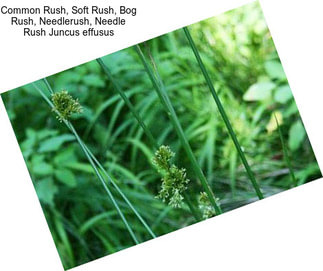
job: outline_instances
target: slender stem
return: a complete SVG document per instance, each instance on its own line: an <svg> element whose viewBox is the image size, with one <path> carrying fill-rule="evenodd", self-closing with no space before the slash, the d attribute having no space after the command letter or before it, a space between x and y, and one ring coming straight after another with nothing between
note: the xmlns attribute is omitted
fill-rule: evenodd
<svg viewBox="0 0 323 271"><path fill-rule="evenodd" d="M292 180L294 186L297 186L297 180L294 173L291 162L289 155L289 153L287 147L283 138L281 127L277 119L276 114L274 114L275 119L278 129L279 135L283 150L284 159L286 164L289 169L289 173Z"/></svg>
<svg viewBox="0 0 323 271"><path fill-rule="evenodd" d="M153 238L156 238L156 236L148 225L135 208L118 186L115 182L108 174L104 168L101 164L95 157L85 144L85 147L91 157L104 174L112 184L117 191L119 193L126 203L135 214L140 221L149 233Z"/></svg>
<svg viewBox="0 0 323 271"><path fill-rule="evenodd" d="M190 161L193 169L195 173L199 179L213 206L217 214L221 214L222 211L216 200L214 195L200 167L187 140L178 118L165 89L159 76L158 81L157 80L152 69L149 65L138 44L137 46L136 44L135 49L141 60L143 64L162 103L166 112L170 119L172 123L174 128L177 133L182 145L185 150Z"/></svg>
<svg viewBox="0 0 323 271"><path fill-rule="evenodd" d="M134 213L146 229L153 238L156 238L156 236L153 232L152 230L145 221L135 208L122 191L119 187L107 172L102 165L96 158L83 141L82 142L86 150L90 156L94 161L104 174L108 180L110 182L111 182L114 187L124 200L126 203ZM52 108L54 108L53 104L49 101ZM51 89L50 85L48 83L47 87L50 89ZM45 79L47 82L46 78Z"/></svg>
<svg viewBox="0 0 323 271"><path fill-rule="evenodd" d="M54 94L54 92L47 79L48 78L43 78L43 80L45 83L50 93L50 94Z"/></svg>
<svg viewBox="0 0 323 271"><path fill-rule="evenodd" d="M136 244L139 244L139 242L127 221L119 207L110 190L106 184L100 173L96 167L92 159L88 153L82 141L75 130L73 126L69 121L65 120L63 121L66 125L72 132L76 138L83 151L95 172L95 173L99 179L108 195L116 209L119 215L123 221L133 240ZM41 90L34 84L34 86L49 105L53 108L55 108L53 104L51 102Z"/></svg>
<svg viewBox="0 0 323 271"><path fill-rule="evenodd" d="M131 111L134 116L139 124L142 128L154 147L156 149L158 149L158 144L154 137L150 131L145 124L140 115L135 108L129 99L126 95L122 90L119 85L113 77L110 71L107 66L103 63L102 59L98 58L97 61L100 66L111 82L114 87L122 98Z"/></svg>
<svg viewBox="0 0 323 271"><path fill-rule="evenodd" d="M113 77L109 69L100 58L97 61L103 70L104 72L112 83L114 87L129 108L132 113L136 119L146 135L149 138L150 142L155 150L159 149L159 145L156 140L153 136L149 129L148 129L140 115L129 99L125 94L119 85ZM186 194L186 197L184 192L184 198L190 210L197 221L200 221L199 216L199 215L187 196Z"/></svg>
<svg viewBox="0 0 323 271"><path fill-rule="evenodd" d="M139 244L139 242L123 214L119 207L110 190L106 184L100 173L96 167L92 159L88 153L86 148L84 146L82 141L79 137L73 126L69 123L69 127L73 133L82 149L90 163L95 172L97 176L101 182L108 195L116 209L119 215L123 221L131 236L136 244Z"/></svg>
<svg viewBox="0 0 323 271"><path fill-rule="evenodd" d="M259 199L263 199L264 197L256 180L254 175L244 154L230 122L219 98L216 93L211 80L207 71L203 63L199 53L187 27L184 27L183 29L187 38L196 58L200 68L202 72L213 97L224 122L237 150L240 157L249 177L252 184L256 192Z"/></svg>

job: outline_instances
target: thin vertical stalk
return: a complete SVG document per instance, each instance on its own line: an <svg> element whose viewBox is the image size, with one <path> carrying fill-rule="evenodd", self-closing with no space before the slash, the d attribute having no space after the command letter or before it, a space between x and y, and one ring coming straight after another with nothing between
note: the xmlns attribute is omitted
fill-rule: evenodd
<svg viewBox="0 0 323 271"><path fill-rule="evenodd" d="M125 94L119 85L113 77L109 69L99 57L97 61L103 70L104 72L112 83L112 84L126 104L127 105L139 124L148 138L149 138L150 142L155 150L156 151L159 147L159 145L155 138L154 138L152 134L145 124L139 113ZM192 204L189 200L188 196L184 194L184 198L190 210L197 221L200 221L199 217L200 217L199 213L196 210Z"/></svg>
<svg viewBox="0 0 323 271"><path fill-rule="evenodd" d="M153 238L156 238L156 236L152 230L148 225L146 222L132 204L126 196L112 178L107 172L102 165L96 158L90 150L82 140L82 142L86 150L90 156L106 177L108 180L114 187L129 207L134 213L149 233ZM54 93L50 85L46 79L47 78L42 79L46 82L47 82L47 86L50 92ZM53 105L48 99L48 102L50 102L50 105L53 109L54 107Z"/></svg>
<svg viewBox="0 0 323 271"><path fill-rule="evenodd" d="M278 130L281 143L282 144L283 152L284 159L286 164L289 169L289 173L292 180L294 186L297 186L297 180L294 173L289 155L289 153L282 134L281 127L277 119L276 114L274 114L275 119Z"/></svg>
<svg viewBox="0 0 323 271"><path fill-rule="evenodd" d="M139 46L140 45L136 45L135 49L140 58L149 77L163 105L165 110L171 121L175 130L186 153L189 159L193 169L196 175L201 182L203 188L207 194L211 203L215 210L217 214L221 214L222 211L203 173L199 165L187 140L181 125L179 121L177 116L162 82L160 76L158 76L158 82L152 69L148 63Z"/></svg>
<svg viewBox="0 0 323 271"><path fill-rule="evenodd" d="M43 78L43 80L46 85L46 86L48 89L51 95L55 93L54 92L47 79L48 78Z"/></svg>
<svg viewBox="0 0 323 271"><path fill-rule="evenodd" d="M110 190L95 165L92 159L88 153L81 140L74 128L70 123L68 123L68 127L70 128L77 140L87 158L95 172L97 176L101 182L108 195L117 211L119 215L123 221L132 238L136 244L140 244L134 233L123 214L119 207Z"/></svg>
<svg viewBox="0 0 323 271"><path fill-rule="evenodd" d="M126 95L122 90L119 85L113 77L110 71L107 66L103 63L102 59L98 58L97 61L100 66L111 82L113 86L124 101L129 108L139 124L142 128L148 138L155 149L158 149L158 144L150 131L147 127L137 111L129 99Z"/></svg>
<svg viewBox="0 0 323 271"><path fill-rule="evenodd" d="M100 173L96 167L92 159L84 146L82 141L75 130L73 126L69 121L65 120L64 121L65 125L70 129L76 138L83 151L91 165L94 170L95 174L96 174L108 195L113 204L124 223L129 233L133 240L136 244L140 244L137 238L131 228L118 205L111 192ZM49 105L54 109L55 109L54 105L51 102L41 90L34 84L34 86Z"/></svg>
<svg viewBox="0 0 323 271"><path fill-rule="evenodd" d="M207 84L211 92L219 111L229 133L237 150L239 155L246 170L250 180L254 188L259 199L263 199L264 197L257 182L253 173L246 158L234 131L221 102L213 86L212 82L206 69L201 58L197 48L193 40L187 27L184 27L183 29L187 38L201 70L203 74Z"/></svg>
<svg viewBox="0 0 323 271"><path fill-rule="evenodd" d="M112 184L117 191L119 193L126 203L134 213L146 229L153 238L156 238L156 236L153 232L152 230L131 203L125 195L114 181L108 174L101 164L99 162L85 144L85 147L87 150L89 154L97 165L108 179Z"/></svg>

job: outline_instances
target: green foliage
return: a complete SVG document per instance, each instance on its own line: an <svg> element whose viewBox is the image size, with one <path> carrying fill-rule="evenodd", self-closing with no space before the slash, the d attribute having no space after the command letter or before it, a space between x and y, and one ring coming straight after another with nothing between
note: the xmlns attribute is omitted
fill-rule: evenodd
<svg viewBox="0 0 323 271"><path fill-rule="evenodd" d="M57 192L58 192L58 188L55 185L52 178L49 177L38 181L35 186L38 197L41 202L48 204L51 206L54 206L54 197Z"/></svg>
<svg viewBox="0 0 323 271"><path fill-rule="evenodd" d="M294 122L289 131L289 142L288 140L289 148L292 150L297 150L301 145L304 140L306 133L302 123L299 119L298 121Z"/></svg>
<svg viewBox="0 0 323 271"><path fill-rule="evenodd" d="M281 135L293 169L298 185L309 182L321 176L320 171L273 43L258 5L255 3L190 26L190 31L212 80L215 89L224 107L243 150L263 192L266 197L288 189L293 185L285 159L277 124L273 116L276 114L281 130ZM133 242L112 203L108 200L102 185L98 183L90 163L67 127L55 119L48 106L32 85L26 85L2 95L9 116L62 261L66 269L76 266L131 246ZM67 113L80 136L155 233L159 236L192 224L195 220L187 204L181 204L182 208L172 208L167 197L166 204L154 196L159 193L161 174L151 167L151 160L155 151L134 116L95 60L51 76L48 79L55 93L68 88L67 96L76 97L84 110L82 114ZM142 48L146 55L149 48L185 135L212 191L216 191L224 211L231 210L257 200L256 196L219 113L182 30L178 30L150 41ZM165 146L163 157L157 163L164 168L168 164L170 174L185 184L186 174L192 179L184 194L180 192L173 198L176 204L182 196L206 217L213 216L208 203L198 192L204 190L195 175L186 153L171 124L149 79L133 49L129 48L102 58L117 83L131 102L158 144ZM110 190L140 242L153 238L113 186ZM260 99L244 99L251 86L264 84L271 90L255 91ZM47 86L40 81L36 84L45 91ZM174 171L171 165L177 165Z"/></svg>

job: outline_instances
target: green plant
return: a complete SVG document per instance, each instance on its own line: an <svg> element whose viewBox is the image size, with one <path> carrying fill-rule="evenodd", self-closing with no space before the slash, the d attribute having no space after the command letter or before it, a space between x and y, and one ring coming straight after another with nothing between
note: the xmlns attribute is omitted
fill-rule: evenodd
<svg viewBox="0 0 323 271"><path fill-rule="evenodd" d="M222 118L231 137L240 157L249 177L259 199L263 199L264 197L256 180L247 160L243 151L230 122L228 117L220 100L214 88L211 80L202 60L195 44L187 27L184 27L183 29L187 38L196 58L200 68L204 76L208 86L216 103Z"/></svg>
<svg viewBox="0 0 323 271"><path fill-rule="evenodd" d="M124 223L131 236L136 244L139 243L137 238L126 219L121 210L118 204L114 198L110 190L106 184L104 179L98 169L97 166L98 164L100 168L112 183L118 191L135 213L148 231L154 239L156 237L152 231L133 206L130 202L125 196L112 179L107 173L98 161L83 142L76 131L73 126L66 117L70 115L65 112L71 112L74 107L78 113L80 106L77 102L77 106L75 103L75 100L72 100L71 96L64 92L61 100L61 95L55 96L56 93L52 94L52 99L56 101L52 103L39 88L34 84L35 87L44 99L54 111L58 114L60 121L65 123L65 124L72 132L76 138L99 180L100 180L110 199L113 203L116 209ZM53 92L49 84L48 85L49 89ZM62 104L57 104L62 100ZM64 115L60 115L62 111ZM67 108L66 110L65 105Z"/></svg>
<svg viewBox="0 0 323 271"><path fill-rule="evenodd" d="M211 190L216 192L215 200L224 212L246 205L258 199L238 153L207 84L183 30L179 30L145 42L141 49L154 77L153 82L136 51L131 47L100 58L103 65L95 60L53 75L44 80L35 83L50 102L53 94L65 89L83 108L82 114L72 113L68 120L72 124L83 144L83 149L71 129L57 120L42 96L29 84L1 95L51 232L65 270L132 246L135 242L123 220L95 172L84 150L88 153L139 243L177 230L215 214L214 208L195 170L181 138L165 106L157 91L167 94L191 151ZM263 193L267 197L285 190L295 185L290 174L291 168L299 185L309 182L321 176L320 171L287 80L262 14L257 2L190 26L190 33L226 114ZM185 191L180 195L184 198L180 208L174 208L156 197L161 189L161 179L167 172L160 174L151 162L160 145L169 146L175 155L168 166L176 165L177 169L185 168L189 182ZM285 157L283 143L287 150L291 165L290 169ZM275 115L280 126L276 124Z"/></svg>
<svg viewBox="0 0 323 271"><path fill-rule="evenodd" d="M163 105L166 112L169 117L178 136L185 150L190 161L194 171L200 180L202 185L210 200L215 210L219 214L223 213L219 205L216 201L213 193L209 186L209 185L200 167L197 162L192 150L187 140L181 125L179 121L176 113L165 90L160 77L158 74L157 70L155 70L155 74L159 76L156 78L152 69L149 65L146 59L141 50L139 45L135 45L135 49L142 62L149 77ZM150 59L153 60L153 56L150 56ZM156 66L154 63L153 65L155 68Z"/></svg>
<svg viewBox="0 0 323 271"><path fill-rule="evenodd" d="M188 197L183 194L189 181L188 179L185 179L186 174L185 169L179 169L173 164L171 168L170 168L165 164L163 169L168 173L163 179L162 190L159 194L159 198L160 198L165 202L168 197L170 197L169 201L170 205L176 208L180 207L184 198L189 208L197 221L200 221L200 216L195 208L190 201ZM111 82L123 100L127 105L148 138L153 147L156 151L155 156L152 163L157 162L155 165L158 165L158 160L159 155L167 155L165 146L160 146L158 149L158 144L150 131L145 124L140 115L135 108L127 96L122 90L118 84L113 77L110 71L100 58L96 60ZM169 193L165 188L168 187L167 190L172 190L173 192ZM172 154L169 148L168 154ZM159 165L159 169L162 169L162 165ZM178 182L182 183L179 187ZM171 196L168 194L172 194Z"/></svg>

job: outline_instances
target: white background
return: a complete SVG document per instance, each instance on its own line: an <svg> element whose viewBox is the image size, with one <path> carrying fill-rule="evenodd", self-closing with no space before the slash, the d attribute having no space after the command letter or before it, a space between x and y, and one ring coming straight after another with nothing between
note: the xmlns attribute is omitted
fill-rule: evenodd
<svg viewBox="0 0 323 271"><path fill-rule="evenodd" d="M322 217L323 193L323 180L321 179L206 221L95 261L76 268L75 271L88 270L275 270L323 270L322 254L323 250L323 221ZM123 4L138 7L138 16L131 20L131 24L118 31L118 35L113 38L88 39L84 38L63 39L23 38L19 32L10 27L8 17L0 16L0 35L1 39L0 60L0 91L2 92L82 63L133 44L215 15L250 1L243 0L203 1L156 1L67 1L51 0L48 4L81 5L85 3L89 5L100 2L114 5ZM0 270L63 270L61 263L16 140L2 102L0 103ZM322 87L323 39L322 41L323 11L321 0L261 0L261 4L268 24L284 67L320 166L323 168ZM20 6L30 6L45 5L44 1L33 1L1 0L1 5Z"/></svg>

